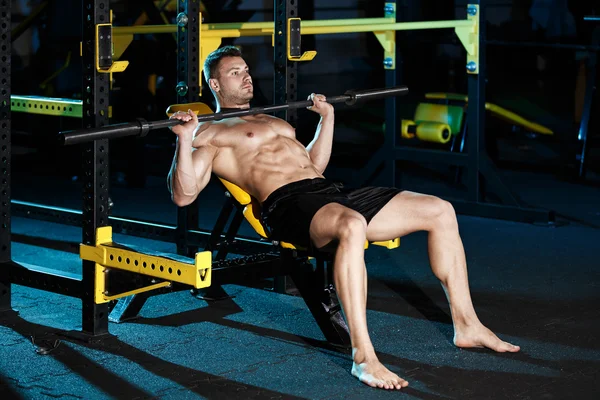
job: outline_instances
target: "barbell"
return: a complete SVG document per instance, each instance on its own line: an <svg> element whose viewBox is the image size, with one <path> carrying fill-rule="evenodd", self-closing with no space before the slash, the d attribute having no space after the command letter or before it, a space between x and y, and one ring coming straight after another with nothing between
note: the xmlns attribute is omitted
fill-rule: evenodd
<svg viewBox="0 0 600 400"><path fill-rule="evenodd" d="M63 145L71 145L106 139L112 139L130 136L138 136L143 137L147 135L149 131L159 129L172 127L185 122L177 119L170 119L150 122L140 118L133 122L108 125L101 127L60 132L58 136L59 143ZM312 100L303 100L284 104L250 108L209 114L198 115L198 122L217 121L227 118L239 117L309 107L313 105ZM347 91L342 95L327 97L327 102L331 104L342 103L352 106L360 102L407 94L409 89L405 86L397 86L396 87L362 90L358 91L352 90Z"/></svg>

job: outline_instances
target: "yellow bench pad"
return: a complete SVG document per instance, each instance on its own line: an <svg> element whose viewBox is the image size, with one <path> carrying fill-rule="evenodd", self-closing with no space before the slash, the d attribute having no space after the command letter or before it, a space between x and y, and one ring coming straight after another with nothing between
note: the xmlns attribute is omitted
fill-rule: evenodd
<svg viewBox="0 0 600 400"><path fill-rule="evenodd" d="M263 238L268 239L268 236L260 220L260 216L261 210L259 202L238 186L224 179L219 177L219 179L223 184L227 190L241 205L245 206L243 214L246 219L259 235ZM377 242L372 242L372 244L385 247L391 249L399 247L400 243L399 237L393 240ZM281 242L280 244L283 248L296 249L298 248L294 245L286 242ZM365 244L365 250L369 245L368 240Z"/></svg>
<svg viewBox="0 0 600 400"><path fill-rule="evenodd" d="M194 113L198 115L213 114L212 110L209 106L204 103L200 102L195 103L177 104L169 106L166 111L167 116L171 116L175 113L179 111L186 112L191 109Z"/></svg>

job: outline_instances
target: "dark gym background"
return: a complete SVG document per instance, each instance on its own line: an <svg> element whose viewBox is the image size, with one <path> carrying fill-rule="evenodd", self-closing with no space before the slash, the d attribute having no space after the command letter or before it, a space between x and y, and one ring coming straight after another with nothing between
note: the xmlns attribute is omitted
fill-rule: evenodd
<svg viewBox="0 0 600 400"><path fill-rule="evenodd" d="M151 298L138 321L109 326L116 339L99 346L65 340L47 356L35 351L43 340L53 343L61 332L81 328L79 300L14 285L13 306L21 316L0 321L0 391L7 398L376 398L391 396L424 399L596 399L600 393L599 301L600 186L599 101L585 102L586 84L599 73L594 60L598 49L600 6L596 1L554 0L490 0L486 2L487 56L486 99L554 131L553 137L534 135L488 113L486 119L486 149L504 181L528 206L550 211L556 218L547 225L458 215L467 256L474 303L481 319L502 337L522 346L522 353L512 355L460 350L452 346L452 326L444 294L429 270L424 232L405 237L397 250L373 249L366 252L369 277L368 326L383 363L412 383L401 395L368 388L350 376L351 355L328 347L301 299L293 295L275 293L260 287L229 285L224 288L235 300L211 308L185 291ZM13 0L12 9L11 94L81 99L81 1ZM74 210L81 209L81 148L57 146L57 132L81 128L81 119L12 112L12 199ZM144 137L111 141L110 179L113 216L175 225L177 213L167 191L166 178L173 157L174 135L165 129ZM166 119L165 109L176 102L176 41L174 35L137 35L121 58L131 63L125 72L113 74L111 123ZM397 32L397 82L409 86L410 94L398 99L397 119L412 119L416 107L428 92L468 93L464 50L452 29ZM372 33L302 36L302 49L319 52L313 61L299 64L298 97L303 100L312 92L334 95L353 89L384 87L383 50ZM375 101L356 108L337 107L333 155L326 175L349 185L383 142L385 118L384 101ZM13 260L81 273L76 246L81 240L81 228L19 217L12 218ZM466 189L455 168L423 161L397 162L399 187L445 197L461 196ZM270 37L227 39L222 43L239 45L251 69L255 88L254 106L273 104L273 50ZM360 0L296 0L302 20L383 17L384 2ZM203 1L205 23L273 21L273 1L266 0ZM398 0L398 21L464 20L467 1ZM115 26L130 26L144 14L148 24L164 23L159 11L162 1L111 1ZM224 190L214 181L201 196L200 227L211 230L224 200ZM297 138L307 145L319 118L308 110L298 110ZM580 173L583 142L578 138L586 106L590 114L584 173ZM161 251L174 251L174 244L116 235L120 241L135 241ZM161 13L173 24L177 13L167 7ZM200 100L212 105L212 96L206 88ZM252 236L251 227L243 225L241 232ZM33 17L25 30L14 30ZM441 145L425 144L429 148L446 149Z"/></svg>

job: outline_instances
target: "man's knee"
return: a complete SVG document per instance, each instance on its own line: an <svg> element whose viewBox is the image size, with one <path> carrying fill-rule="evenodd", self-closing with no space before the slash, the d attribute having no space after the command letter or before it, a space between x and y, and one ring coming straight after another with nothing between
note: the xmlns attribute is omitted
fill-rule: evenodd
<svg viewBox="0 0 600 400"><path fill-rule="evenodd" d="M341 214L337 219L336 223L338 239L343 240L352 239L365 240L367 228L367 223L364 217L358 213L353 211L349 211Z"/></svg>
<svg viewBox="0 0 600 400"><path fill-rule="evenodd" d="M451 203L445 200L441 199L437 197L432 197L432 209L434 217L437 225L441 224L445 226L449 226L453 227L457 224L456 215L454 208Z"/></svg>

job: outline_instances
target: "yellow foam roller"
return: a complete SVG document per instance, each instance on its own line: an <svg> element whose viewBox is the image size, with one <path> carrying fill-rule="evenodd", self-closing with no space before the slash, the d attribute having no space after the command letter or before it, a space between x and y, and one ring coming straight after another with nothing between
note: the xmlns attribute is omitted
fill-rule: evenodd
<svg viewBox="0 0 600 400"><path fill-rule="evenodd" d="M414 121L408 120L402 120L402 124L401 129L402 138L409 139L413 139L415 136L415 127L416 125Z"/></svg>
<svg viewBox="0 0 600 400"><path fill-rule="evenodd" d="M450 129L449 125L440 123L432 122L425 122L418 123L416 130L416 134L417 138L423 141L438 143L444 144L450 141L451 136Z"/></svg>

